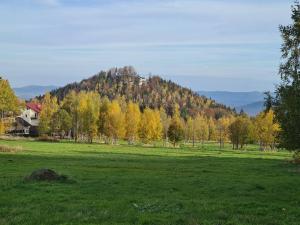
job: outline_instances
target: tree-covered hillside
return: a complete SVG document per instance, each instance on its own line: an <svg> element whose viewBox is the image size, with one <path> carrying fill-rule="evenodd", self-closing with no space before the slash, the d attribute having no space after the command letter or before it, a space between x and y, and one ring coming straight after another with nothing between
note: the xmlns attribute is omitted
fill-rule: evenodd
<svg viewBox="0 0 300 225"><path fill-rule="evenodd" d="M189 115L194 116L200 112L210 117L219 118L233 113L231 109L208 98L201 96L187 88L182 87L174 82L165 80L157 76L152 76L146 79L138 75L134 68L130 66L122 68L114 68L107 71L103 71L91 77L80 82L73 83L52 91L51 95L56 97L61 101L71 90L80 91L98 91L101 97L107 97L112 100L122 96L126 101L130 100L139 104L142 110L147 107L154 108L158 108L163 107L169 116L173 114L177 104L180 110L181 116L185 118Z"/></svg>

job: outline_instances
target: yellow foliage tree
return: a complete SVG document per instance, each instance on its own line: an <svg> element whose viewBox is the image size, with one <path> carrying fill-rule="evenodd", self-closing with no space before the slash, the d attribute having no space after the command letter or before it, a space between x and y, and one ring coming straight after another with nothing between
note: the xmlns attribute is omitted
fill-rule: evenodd
<svg viewBox="0 0 300 225"><path fill-rule="evenodd" d="M87 136L90 143L92 143L95 136L97 135L98 127L99 112L100 106L100 97L98 93L94 92L81 92L78 97L79 101L79 109L80 125L79 125L81 133L85 136Z"/></svg>
<svg viewBox="0 0 300 225"><path fill-rule="evenodd" d="M118 102L118 101L115 100L109 103L108 102L107 111L101 116L103 116L102 121L103 119L103 133L109 138L110 138L113 143L116 143L119 138L123 138L125 135L126 130L125 129L125 117Z"/></svg>
<svg viewBox="0 0 300 225"><path fill-rule="evenodd" d="M47 92L42 101L42 109L40 113L39 124L38 130L41 135L50 135L52 131L51 121L54 113L57 112L58 108L57 98L55 97L50 97L52 96L48 93Z"/></svg>
<svg viewBox="0 0 300 225"><path fill-rule="evenodd" d="M160 113L158 110L154 110L147 108L146 108L143 113L142 115L139 132L140 136L144 143L148 143L155 140L160 140L161 138L163 129L160 118Z"/></svg>
<svg viewBox="0 0 300 225"><path fill-rule="evenodd" d="M267 112L261 112L255 119L255 125L254 127L255 131L255 135L260 144L260 146L261 150L265 150L269 147L274 150L276 139L277 135L278 137L278 132L280 131L280 127L278 123L275 122L273 109Z"/></svg>
<svg viewBox="0 0 300 225"><path fill-rule="evenodd" d="M197 115L194 121L194 127L195 127L194 131L197 139L200 140L203 145L204 141L208 140L209 136L209 127L207 121L205 117L201 115Z"/></svg>
<svg viewBox="0 0 300 225"><path fill-rule="evenodd" d="M166 143L168 139L168 130L171 122L171 118L168 116L163 107L161 107L160 110L160 118L163 130L163 140L164 138Z"/></svg>
<svg viewBox="0 0 300 225"><path fill-rule="evenodd" d="M217 135L220 146L220 148L222 148L224 147L224 143L229 140L229 127L233 120L233 118L229 117L223 117L218 120L216 125Z"/></svg>
<svg viewBox="0 0 300 225"><path fill-rule="evenodd" d="M137 140L139 137L139 132L138 134L141 118L141 113L138 104L132 103L134 102L130 102L127 104L126 111L125 119L126 133L126 138L130 144Z"/></svg>
<svg viewBox="0 0 300 225"><path fill-rule="evenodd" d="M0 134L4 134L7 128L11 126L11 121L9 118L15 115L19 110L19 103L18 98L17 98L8 81L3 79L0 76Z"/></svg>
<svg viewBox="0 0 300 225"><path fill-rule="evenodd" d="M212 141L217 139L217 129L215 120L213 118L209 118L207 122L208 124L209 131L209 135L208 140L211 141Z"/></svg>
<svg viewBox="0 0 300 225"><path fill-rule="evenodd" d="M79 111L79 101L78 94L74 91L72 91L68 93L64 99L61 105L62 109L66 110L69 114L71 116L72 124L72 132L75 142L77 142L79 133L79 122L80 118Z"/></svg>

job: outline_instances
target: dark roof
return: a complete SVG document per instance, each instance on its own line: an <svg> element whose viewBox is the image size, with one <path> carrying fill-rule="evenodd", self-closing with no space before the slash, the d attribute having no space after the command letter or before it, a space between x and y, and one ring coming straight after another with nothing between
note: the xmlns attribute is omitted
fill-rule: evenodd
<svg viewBox="0 0 300 225"><path fill-rule="evenodd" d="M40 113L41 109L41 104L37 103L29 102L31 103L26 103L26 107L29 109L31 109L36 112L39 113Z"/></svg>

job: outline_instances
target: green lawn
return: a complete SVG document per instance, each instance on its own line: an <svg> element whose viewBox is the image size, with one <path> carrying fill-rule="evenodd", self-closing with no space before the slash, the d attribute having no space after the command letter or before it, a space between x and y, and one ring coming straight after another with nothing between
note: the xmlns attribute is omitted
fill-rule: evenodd
<svg viewBox="0 0 300 225"><path fill-rule="evenodd" d="M231 151L229 145L226 150L221 151L215 146L206 146L202 149L196 149L186 148L182 149L97 145L62 143L48 143L28 141L0 141L0 144L22 146L24 151L16 153L0 153L0 225L21 224L39 225L50 224L150 224L156 225L183 224L194 225L198 224L217 225L230 224L253 225L257 224L266 225L300 225L300 168L287 162L291 156L288 152L264 153L255 150L241 151ZM41 168L50 168L69 177L76 182L49 182L33 183L23 182L23 178L34 170Z"/></svg>

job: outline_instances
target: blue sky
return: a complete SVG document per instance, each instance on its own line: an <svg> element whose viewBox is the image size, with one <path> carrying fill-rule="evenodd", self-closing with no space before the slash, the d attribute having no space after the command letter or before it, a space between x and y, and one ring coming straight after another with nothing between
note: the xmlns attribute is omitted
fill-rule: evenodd
<svg viewBox="0 0 300 225"><path fill-rule="evenodd" d="M165 0L0 0L0 74L9 80L14 87L32 84L45 85L62 85L88 77L102 70L117 66L132 65L143 75L156 74L169 78L197 90L207 90L258 91L271 90L278 79L277 73L280 60L280 51L281 39L278 30L279 24L290 24L290 7L293 1L283 0Z"/></svg>

